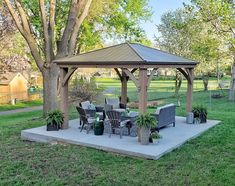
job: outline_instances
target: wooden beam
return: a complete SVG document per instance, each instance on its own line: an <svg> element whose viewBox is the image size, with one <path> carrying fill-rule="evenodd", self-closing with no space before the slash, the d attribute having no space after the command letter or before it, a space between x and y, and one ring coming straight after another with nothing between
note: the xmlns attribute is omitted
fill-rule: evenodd
<svg viewBox="0 0 235 186"><path fill-rule="evenodd" d="M63 67L67 68L69 67L86 68L106 68L104 69L111 68L123 68L127 69L140 68L193 68L197 65L157 65L151 64L147 65L143 64L144 65L136 64L81 64L83 63L79 64L67 63L69 64L62 63L64 64L57 63L59 67Z"/></svg>
<svg viewBox="0 0 235 186"><path fill-rule="evenodd" d="M188 75L188 77L191 84L193 81L193 73L191 71L193 70L191 69L185 68L187 69L185 69Z"/></svg>
<svg viewBox="0 0 235 186"><path fill-rule="evenodd" d="M186 110L187 112L191 112L192 111L193 95L193 69L191 68L189 69L187 69L188 74L190 78L189 79L187 82L187 103Z"/></svg>
<svg viewBox="0 0 235 186"><path fill-rule="evenodd" d="M139 88L139 80L137 80L135 76L127 69L122 69L125 73L128 77L129 75L129 78L133 81L137 88Z"/></svg>
<svg viewBox="0 0 235 186"><path fill-rule="evenodd" d="M138 68L137 68L135 68L131 70L132 75L137 69L138 71Z"/></svg>
<svg viewBox="0 0 235 186"><path fill-rule="evenodd" d="M186 79L187 80L189 80L189 76L187 71L181 68L177 68L177 70L181 72Z"/></svg>
<svg viewBox="0 0 235 186"><path fill-rule="evenodd" d="M74 73L77 68L74 67L70 69L69 70L65 76L62 81L62 85L64 86L70 78L73 73Z"/></svg>
<svg viewBox="0 0 235 186"><path fill-rule="evenodd" d="M148 77L147 88L149 87L152 79L154 75L158 69L159 68L154 68L151 72L150 76Z"/></svg>
<svg viewBox="0 0 235 186"><path fill-rule="evenodd" d="M122 76L119 70L117 69L119 68L114 68L114 69L116 72L120 80L122 81Z"/></svg>
<svg viewBox="0 0 235 186"><path fill-rule="evenodd" d="M122 74L121 89L121 103L126 104L127 104L127 86L128 78L125 72L123 71L122 70Z"/></svg>
<svg viewBox="0 0 235 186"><path fill-rule="evenodd" d="M139 112L141 113L145 113L147 109L147 83L148 79L147 74L147 69L140 69L139 80L140 84L139 99Z"/></svg>
<svg viewBox="0 0 235 186"><path fill-rule="evenodd" d="M62 129L67 129L68 127L68 81L64 82L66 83L64 85L62 80L60 83L61 83L61 93L60 108L62 112L64 115L64 121L62 127ZM60 68L60 75L61 79L65 79L66 76L68 72L68 68Z"/></svg>

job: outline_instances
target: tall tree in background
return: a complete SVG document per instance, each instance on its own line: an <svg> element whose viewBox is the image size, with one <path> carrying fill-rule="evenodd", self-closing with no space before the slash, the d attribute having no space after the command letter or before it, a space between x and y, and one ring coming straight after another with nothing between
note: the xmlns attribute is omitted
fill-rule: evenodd
<svg viewBox="0 0 235 186"><path fill-rule="evenodd" d="M24 40L21 35L17 31L17 29L11 16L7 8L0 3L0 72L3 73L6 71L16 71L20 72L28 77L28 75L31 69L32 64L29 64L29 54L26 42Z"/></svg>
<svg viewBox="0 0 235 186"><path fill-rule="evenodd" d="M158 24L158 29L161 34L161 36L157 38L157 41L162 48L172 53L193 59L200 62L196 70L197 75L201 75L204 85L204 90L207 90L209 76L213 70L218 72L218 65L222 66L226 66L226 60L223 60L228 58L228 52L227 41L222 37L218 37L218 33L212 32L212 25L209 24L201 20L198 16L198 10L190 6L185 6L187 7L170 12L165 13L162 17L160 26Z"/></svg>
<svg viewBox="0 0 235 186"><path fill-rule="evenodd" d="M136 23L137 26L140 20L147 19L150 15L150 10L147 6L148 1L142 0L132 0L128 1L122 0L72 0L68 1L60 0L34 0L30 1L26 0L3 0L8 9L18 29L26 41L39 70L41 71L43 78L44 106L44 115L51 109L57 108L57 89L58 85L59 69L57 65L53 63L53 60L59 58L73 55L91 48L92 45L100 44L102 40L102 34L107 31L107 33L114 34L114 32L123 35L119 28L128 23ZM110 20L116 20L115 24ZM133 35L137 35L135 32Z"/></svg>
<svg viewBox="0 0 235 186"><path fill-rule="evenodd" d="M209 25L208 33L209 32L217 36L217 38L222 38L224 41L223 45L220 45L222 49L224 49L228 48L229 50L223 52L226 56L230 56L233 60L231 73L231 79L229 95L229 100L234 100L235 88L235 21L234 16L235 18L235 12L234 1L232 0L191 0L192 4L190 5L185 6L195 12L196 12L195 17L196 22L197 20L197 24L205 23L205 24Z"/></svg>

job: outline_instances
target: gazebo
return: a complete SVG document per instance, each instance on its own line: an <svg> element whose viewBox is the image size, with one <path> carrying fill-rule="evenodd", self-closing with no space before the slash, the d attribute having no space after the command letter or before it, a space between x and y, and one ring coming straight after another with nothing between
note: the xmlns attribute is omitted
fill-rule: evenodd
<svg viewBox="0 0 235 186"><path fill-rule="evenodd" d="M181 72L187 80L187 102L186 111L189 112L192 110L193 88L193 71L197 64L197 62L156 49L139 44L129 43L122 43L124 44L115 45L110 47L104 48L89 52L70 57L61 58L54 61L60 68L60 76L61 80L60 83L61 105L60 104L61 110L64 114L64 120L63 129L68 128L68 82L71 76L77 68L113 68L117 73L120 79L121 83L121 101L126 104L127 96L127 83L130 78L134 83L137 88L139 95L139 112L144 113L147 108L147 91L150 84L152 78L156 71L160 68L174 68ZM134 74L132 74L138 70L139 70L139 77L134 76ZM147 69L152 69L150 76L147 75Z"/></svg>

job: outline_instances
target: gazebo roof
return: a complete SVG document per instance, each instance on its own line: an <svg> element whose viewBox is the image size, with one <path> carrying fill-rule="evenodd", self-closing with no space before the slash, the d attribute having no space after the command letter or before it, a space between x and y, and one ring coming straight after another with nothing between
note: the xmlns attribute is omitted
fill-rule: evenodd
<svg viewBox="0 0 235 186"><path fill-rule="evenodd" d="M110 65L120 67L120 65L144 65L148 66L157 65L177 65L175 66L182 65L189 66L193 67L196 66L197 62L172 54L153 48L145 46L140 44L128 43L124 43L112 46L100 49L70 57L67 57L55 60L54 61L56 64L64 66L68 65L77 66L94 66L98 67L99 66Z"/></svg>

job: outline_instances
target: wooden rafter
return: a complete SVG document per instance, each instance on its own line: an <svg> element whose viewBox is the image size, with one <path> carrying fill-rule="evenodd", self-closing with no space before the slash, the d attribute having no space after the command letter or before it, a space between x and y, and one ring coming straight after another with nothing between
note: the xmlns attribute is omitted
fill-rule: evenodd
<svg viewBox="0 0 235 186"><path fill-rule="evenodd" d="M119 68L114 68L114 69L116 72L120 80L122 81L122 79L123 79L121 74L119 70L117 69Z"/></svg>
<svg viewBox="0 0 235 186"><path fill-rule="evenodd" d="M77 68L73 68L69 69L69 70L65 76L62 81L62 86L64 86L70 78L71 76Z"/></svg>
<svg viewBox="0 0 235 186"><path fill-rule="evenodd" d="M136 79L136 77L131 73L132 72L127 69L123 69L123 71L127 74L125 75L129 76L129 78L133 81L137 88L139 88L139 81L140 80Z"/></svg>
<svg viewBox="0 0 235 186"><path fill-rule="evenodd" d="M185 69L188 75L189 81L192 85L193 79L192 69L189 69L187 68Z"/></svg>
<svg viewBox="0 0 235 186"><path fill-rule="evenodd" d="M133 73L139 69L137 68L135 68L131 70L131 73Z"/></svg>
<svg viewBox="0 0 235 186"><path fill-rule="evenodd" d="M187 71L181 68L177 68L178 72L179 70L187 80L188 81L190 81L191 82L189 78L189 75Z"/></svg>

